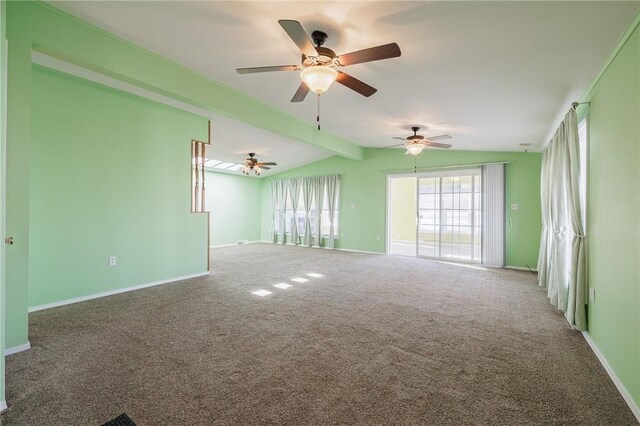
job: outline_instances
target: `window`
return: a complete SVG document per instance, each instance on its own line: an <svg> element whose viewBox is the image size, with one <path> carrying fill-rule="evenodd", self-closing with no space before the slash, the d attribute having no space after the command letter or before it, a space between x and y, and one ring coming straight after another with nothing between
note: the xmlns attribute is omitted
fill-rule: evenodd
<svg viewBox="0 0 640 426"><path fill-rule="evenodd" d="M285 213L285 234L290 235L295 222L297 225L298 234L302 236L305 232L306 219L305 214L303 189L301 184L298 200L298 205L295 213L293 210L293 204L289 193L287 190ZM328 200L326 188L323 188L323 208L321 214L321 231L324 238L329 235L330 222L329 224L329 215ZM317 218L315 196L311 204L311 208L309 214L309 218L312 230L315 229ZM339 233L338 228L339 192L336 198L336 207L334 215L334 233L337 239ZM274 224L276 233L278 233L280 224L277 222ZM279 210L275 215L279 216Z"/></svg>

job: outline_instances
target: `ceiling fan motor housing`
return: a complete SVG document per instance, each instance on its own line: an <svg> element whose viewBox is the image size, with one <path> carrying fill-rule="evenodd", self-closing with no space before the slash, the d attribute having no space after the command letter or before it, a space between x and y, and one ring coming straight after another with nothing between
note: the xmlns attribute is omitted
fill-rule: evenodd
<svg viewBox="0 0 640 426"><path fill-rule="evenodd" d="M302 63L304 67L312 66L317 65L325 65L329 66L334 65L334 60L337 56L334 51L328 48L317 46L316 49L318 56L314 57L308 57L303 54L302 57Z"/></svg>

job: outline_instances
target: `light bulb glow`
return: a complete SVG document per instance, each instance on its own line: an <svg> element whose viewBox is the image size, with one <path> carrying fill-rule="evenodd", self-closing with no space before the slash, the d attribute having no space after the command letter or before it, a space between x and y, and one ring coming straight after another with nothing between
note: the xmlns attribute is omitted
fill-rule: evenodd
<svg viewBox="0 0 640 426"><path fill-rule="evenodd" d="M337 78L338 73L334 68L327 66L311 66L304 69L300 74L301 79L308 87L311 91L319 95L325 92Z"/></svg>
<svg viewBox="0 0 640 426"><path fill-rule="evenodd" d="M406 145L406 148L408 152L412 155L416 156L420 154L424 148L425 147L423 144L419 143L414 143L412 144Z"/></svg>

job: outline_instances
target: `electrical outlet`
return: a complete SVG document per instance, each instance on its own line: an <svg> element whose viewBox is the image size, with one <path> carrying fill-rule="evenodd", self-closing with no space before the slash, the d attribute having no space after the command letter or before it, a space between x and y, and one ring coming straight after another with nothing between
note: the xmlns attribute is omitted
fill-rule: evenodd
<svg viewBox="0 0 640 426"><path fill-rule="evenodd" d="M593 287L589 287L589 301L592 303L596 302L595 301L595 289Z"/></svg>
<svg viewBox="0 0 640 426"><path fill-rule="evenodd" d="M351 209L356 209L356 204L351 204Z"/></svg>
<svg viewBox="0 0 640 426"><path fill-rule="evenodd" d="M519 204L517 203L512 203L511 206L511 210L518 210L519 208Z"/></svg>
<svg viewBox="0 0 640 426"><path fill-rule="evenodd" d="M376 238L378 240L380 240L380 235L377 235Z"/></svg>
<svg viewBox="0 0 640 426"><path fill-rule="evenodd" d="M117 262L116 256L110 256L109 259L109 266L114 266L118 263Z"/></svg>

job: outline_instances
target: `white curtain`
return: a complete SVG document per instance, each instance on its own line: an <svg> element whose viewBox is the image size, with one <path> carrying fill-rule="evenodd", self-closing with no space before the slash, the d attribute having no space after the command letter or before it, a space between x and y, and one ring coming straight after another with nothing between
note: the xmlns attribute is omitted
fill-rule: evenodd
<svg viewBox="0 0 640 426"><path fill-rule="evenodd" d="M482 263L490 266L501 267L505 267L505 164L490 164L482 166L482 183L483 187L482 194L482 211L483 217L482 224L483 228L482 233Z"/></svg>
<svg viewBox="0 0 640 426"><path fill-rule="evenodd" d="M335 239L334 218L337 206L337 200L339 188L339 175L334 175L332 176L327 176L326 178L327 186L326 184L329 219L330 228L329 229L329 239L328 246L333 249L335 245Z"/></svg>
<svg viewBox="0 0 640 426"><path fill-rule="evenodd" d="M285 243L286 229L286 189L287 189L284 181L276 181L278 188L277 192L278 198L278 205L280 206L279 217L279 224L278 241L281 245Z"/></svg>
<svg viewBox="0 0 640 426"><path fill-rule="evenodd" d="M272 199L272 242L277 242L278 238L278 234L277 232L280 218L279 215L282 210L279 205L279 181L271 181Z"/></svg>
<svg viewBox="0 0 640 426"><path fill-rule="evenodd" d="M564 312L565 316L570 324L580 330L587 330L586 305L587 284L586 279L586 247L579 188L580 166L580 157L577 119L575 109L571 108L543 153L541 173L541 197L543 226L538 264L539 284L546 288L551 303Z"/></svg>
<svg viewBox="0 0 640 426"><path fill-rule="evenodd" d="M302 180L303 196L303 203L305 214L305 225L304 240L304 244L308 246L313 246L313 236L312 232L310 216L312 205L314 198L315 180L312 178L307 178Z"/></svg>
<svg viewBox="0 0 640 426"><path fill-rule="evenodd" d="M315 205L316 217L314 233L315 233L315 246L320 247L322 243L322 213L324 205L324 195L326 182L326 178L324 176L314 177L313 181L315 186L314 194L315 198Z"/></svg>
<svg viewBox="0 0 640 426"><path fill-rule="evenodd" d="M297 212L299 201L301 179L291 179L286 181L288 184L289 194L292 206L293 214L293 222L291 228L291 241L295 244L299 244L299 236L297 220Z"/></svg>

